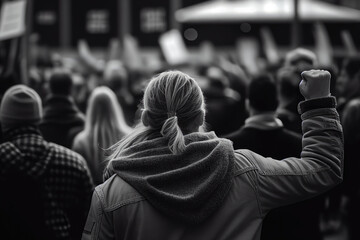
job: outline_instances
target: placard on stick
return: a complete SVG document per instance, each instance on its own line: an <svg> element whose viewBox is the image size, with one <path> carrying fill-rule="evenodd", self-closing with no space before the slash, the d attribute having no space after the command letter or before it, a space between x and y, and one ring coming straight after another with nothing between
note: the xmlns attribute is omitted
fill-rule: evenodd
<svg viewBox="0 0 360 240"><path fill-rule="evenodd" d="M186 48L185 44L179 31L177 30L171 30L161 35L159 39L159 43L166 60L170 65L176 65L186 63L188 60L188 52Z"/></svg>
<svg viewBox="0 0 360 240"><path fill-rule="evenodd" d="M5 40L17 37L22 35L25 31L25 18L26 4L25 0L17 0L19 1L4 2L1 9L0 18L0 40Z"/></svg>

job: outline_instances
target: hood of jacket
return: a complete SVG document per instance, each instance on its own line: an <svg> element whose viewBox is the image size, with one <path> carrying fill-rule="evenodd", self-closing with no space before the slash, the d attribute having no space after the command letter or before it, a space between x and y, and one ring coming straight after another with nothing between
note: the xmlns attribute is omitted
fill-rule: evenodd
<svg viewBox="0 0 360 240"><path fill-rule="evenodd" d="M141 194L157 209L163 213L181 221L192 224L201 222L213 213L222 203L226 197L230 189L232 183L234 163L235 158L233 149L232 142L228 140L219 138L212 132L208 133L192 133L185 136L186 149L182 154L176 155L172 154L167 145L167 141L162 137L140 142L124 150L116 159L112 160L112 172L118 175L137 190Z"/></svg>

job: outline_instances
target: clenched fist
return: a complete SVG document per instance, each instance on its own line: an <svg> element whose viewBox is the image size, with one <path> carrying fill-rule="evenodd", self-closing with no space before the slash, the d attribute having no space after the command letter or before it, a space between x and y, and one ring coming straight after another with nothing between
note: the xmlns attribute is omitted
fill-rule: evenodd
<svg viewBox="0 0 360 240"><path fill-rule="evenodd" d="M310 99L326 97L330 96L330 83L331 75L328 71L324 70L311 70L309 71L305 71L301 73L302 79L302 80L299 85L300 93L304 96L305 100L310 100Z"/></svg>

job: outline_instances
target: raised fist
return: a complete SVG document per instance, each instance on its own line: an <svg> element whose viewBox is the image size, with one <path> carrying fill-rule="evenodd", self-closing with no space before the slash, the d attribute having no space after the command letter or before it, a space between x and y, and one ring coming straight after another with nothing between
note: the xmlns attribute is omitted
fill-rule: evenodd
<svg viewBox="0 0 360 240"><path fill-rule="evenodd" d="M304 96L305 100L310 100L310 99L326 97L330 96L330 83L331 75L328 71L324 70L311 70L309 71L305 71L301 73L302 79L302 80L299 85L300 93Z"/></svg>

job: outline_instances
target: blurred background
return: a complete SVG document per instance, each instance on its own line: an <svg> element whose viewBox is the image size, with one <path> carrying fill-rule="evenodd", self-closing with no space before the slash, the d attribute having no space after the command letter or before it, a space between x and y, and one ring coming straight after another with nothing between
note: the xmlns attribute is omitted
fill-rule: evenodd
<svg viewBox="0 0 360 240"><path fill-rule="evenodd" d="M24 6L24 30L20 36L6 39L1 37L0 47L1 73L7 68L5 63L16 58L10 50L11 38L21 42L18 53L26 56L26 67L58 57L65 58L72 58L87 54L89 49L97 60L106 60L116 57L122 59L130 56L138 60L142 68L159 69L162 63L180 64L186 62L198 62L199 51L210 53L210 51L222 54L229 54L238 61L244 61L244 54L275 63L290 49L301 46L317 51L323 49L338 63L349 54L355 54L360 44L360 1L352 0L223 0L214 1L194 0L113 0L102 1L90 0L86 1L74 0L26 0ZM180 49L175 52L167 50L173 44ZM161 41L161 37L170 30L174 30ZM2 5L16 1L1 0ZM206 59L200 57L201 61L209 61ZM241 51L246 48L246 53Z"/></svg>
<svg viewBox="0 0 360 240"><path fill-rule="evenodd" d="M260 73L266 73L273 78L279 90L279 106L276 113L279 118L285 112L286 117L294 118L293 125L286 125L286 118L282 119L286 128L301 134L301 120L297 113L296 106L300 100L298 90L300 71L316 68L328 69L332 74L332 94L338 99L340 116L350 116L345 138L354 135L354 143L350 148L357 154L360 135L358 124L360 114L355 118L347 111L343 112L349 102L360 97L360 0L171 0L15 0L0 0L0 98L10 86L20 83L28 85L37 91L45 103L51 96L49 89L49 79L60 69L72 77L71 97L81 113L86 114L89 97L96 87L106 85L115 93L123 111L126 122L131 128L138 120L143 90L152 75L170 69L179 69L194 77L203 89L207 104L206 127L222 136L233 132L242 127L249 116L245 103L247 87L254 77ZM360 164L355 161L345 166L349 170L341 186L322 198L321 207L317 209L316 222L324 239L359 239L358 226L360 190L360 181L357 171ZM313 211L312 204L305 212ZM67 147L72 148L72 139Z"/></svg>

